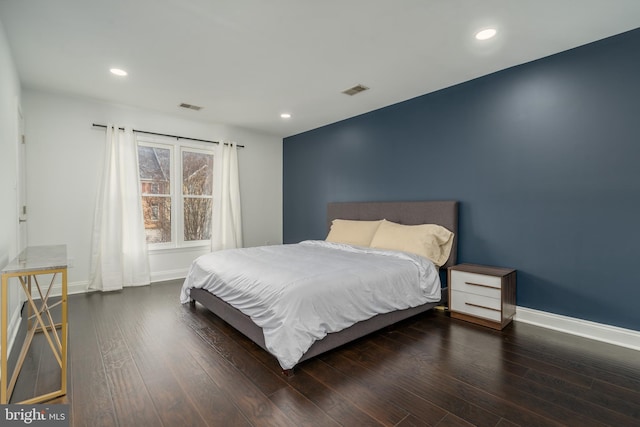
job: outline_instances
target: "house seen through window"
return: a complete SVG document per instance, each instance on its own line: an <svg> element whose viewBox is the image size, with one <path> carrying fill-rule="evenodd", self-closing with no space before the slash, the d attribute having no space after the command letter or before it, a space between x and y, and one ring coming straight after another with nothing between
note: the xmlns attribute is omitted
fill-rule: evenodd
<svg viewBox="0 0 640 427"><path fill-rule="evenodd" d="M153 248L190 246L208 243L211 237L211 223L213 195L213 152L211 148L177 143L173 144L147 140L140 138L138 142L138 158L141 187L144 221L147 243Z"/></svg>

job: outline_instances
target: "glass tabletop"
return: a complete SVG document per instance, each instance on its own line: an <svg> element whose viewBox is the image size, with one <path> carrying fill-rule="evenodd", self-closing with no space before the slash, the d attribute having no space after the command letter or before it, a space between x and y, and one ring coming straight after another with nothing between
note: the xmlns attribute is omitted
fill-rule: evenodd
<svg viewBox="0 0 640 427"><path fill-rule="evenodd" d="M29 246L3 268L1 274L12 273L25 273L40 270L66 268L68 263L66 245L49 245L45 246Z"/></svg>

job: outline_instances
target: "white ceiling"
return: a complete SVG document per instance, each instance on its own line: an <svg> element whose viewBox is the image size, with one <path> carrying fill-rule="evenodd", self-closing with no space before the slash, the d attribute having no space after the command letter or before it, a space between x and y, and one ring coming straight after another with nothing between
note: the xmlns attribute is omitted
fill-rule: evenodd
<svg viewBox="0 0 640 427"><path fill-rule="evenodd" d="M284 137L332 123L522 63L640 27L640 0L231 0L0 0L0 20L5 27L23 87L80 95L174 114L195 119L239 126ZM472 38L477 30L491 26L499 31L494 39L481 43ZM360 82L372 89L351 98L340 92ZM108 73L111 66L126 69L130 75L122 79ZM205 107L198 112L177 107L183 102ZM289 111L293 117L285 121L278 116Z"/></svg>

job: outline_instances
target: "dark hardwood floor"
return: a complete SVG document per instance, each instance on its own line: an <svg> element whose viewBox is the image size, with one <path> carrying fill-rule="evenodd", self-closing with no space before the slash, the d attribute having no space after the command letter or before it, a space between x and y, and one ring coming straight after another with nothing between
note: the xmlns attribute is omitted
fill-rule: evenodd
<svg viewBox="0 0 640 427"><path fill-rule="evenodd" d="M640 426L640 352L621 348L516 322L500 332L450 318L441 312L433 311L408 320L299 365L293 378L283 377L275 359L198 304L195 308L177 302L181 280L113 293L69 296L70 339L69 344L69 394L51 403L70 403L71 426L372 426L588 426ZM37 338L16 387L13 401L58 387L59 378L42 337Z"/></svg>

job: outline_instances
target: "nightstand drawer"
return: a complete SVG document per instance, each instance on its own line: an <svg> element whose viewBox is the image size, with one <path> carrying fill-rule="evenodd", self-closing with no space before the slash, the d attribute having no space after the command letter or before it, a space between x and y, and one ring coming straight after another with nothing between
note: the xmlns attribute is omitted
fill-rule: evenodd
<svg viewBox="0 0 640 427"><path fill-rule="evenodd" d="M465 292L489 297L499 299L501 298L501 278L499 277L467 272L455 271L451 271L451 281L450 285L452 290Z"/></svg>
<svg viewBox="0 0 640 427"><path fill-rule="evenodd" d="M501 305L501 300L499 299L457 291L452 289L451 294L450 309L457 312L485 318L493 321L500 322L502 314Z"/></svg>

